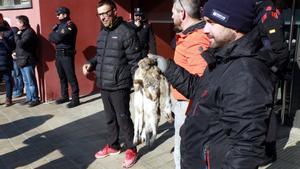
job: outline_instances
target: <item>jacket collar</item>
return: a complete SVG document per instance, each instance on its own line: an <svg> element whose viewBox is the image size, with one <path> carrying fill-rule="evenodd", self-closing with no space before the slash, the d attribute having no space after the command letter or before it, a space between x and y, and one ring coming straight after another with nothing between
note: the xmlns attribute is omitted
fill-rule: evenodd
<svg viewBox="0 0 300 169"><path fill-rule="evenodd" d="M107 31L111 31L118 27L123 21L123 18L121 17L117 17L114 21L111 27L104 27L103 29Z"/></svg>
<svg viewBox="0 0 300 169"><path fill-rule="evenodd" d="M227 62L227 61L243 57L250 57L256 55L260 47L259 43L260 41L258 33L258 30L254 29L253 30L239 39L235 41L220 48L211 48L206 51L202 54L204 58L207 62L210 68L213 68L217 63L222 62Z"/></svg>
<svg viewBox="0 0 300 169"><path fill-rule="evenodd" d="M206 22L203 20L201 20L195 24L190 26L181 33L185 35L186 35L192 32L197 29L203 29L205 25Z"/></svg>

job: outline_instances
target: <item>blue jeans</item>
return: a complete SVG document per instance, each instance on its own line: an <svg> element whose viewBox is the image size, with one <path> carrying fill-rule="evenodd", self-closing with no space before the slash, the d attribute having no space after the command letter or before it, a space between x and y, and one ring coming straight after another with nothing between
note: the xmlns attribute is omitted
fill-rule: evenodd
<svg viewBox="0 0 300 169"><path fill-rule="evenodd" d="M11 70L4 70L6 71L1 71L0 74L0 79L1 79L5 82L6 90L6 98L10 98L11 100L12 96L12 93L13 83L11 75Z"/></svg>
<svg viewBox="0 0 300 169"><path fill-rule="evenodd" d="M12 77L14 81L13 94L13 96L21 96L23 92L23 86L24 88L23 81L23 80L20 67L18 67L17 63L16 65L16 61L13 61L13 66Z"/></svg>
<svg viewBox="0 0 300 169"><path fill-rule="evenodd" d="M37 101L38 99L38 92L37 83L35 75L35 65L28 65L26 66L21 68L21 71L25 86L26 94L26 101L30 102Z"/></svg>

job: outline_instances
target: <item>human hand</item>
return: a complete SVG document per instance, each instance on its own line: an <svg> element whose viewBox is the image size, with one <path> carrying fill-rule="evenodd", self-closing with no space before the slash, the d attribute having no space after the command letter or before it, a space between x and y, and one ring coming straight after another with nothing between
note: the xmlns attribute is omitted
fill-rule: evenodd
<svg viewBox="0 0 300 169"><path fill-rule="evenodd" d="M12 57L14 60L17 59L16 54L16 52L13 52L12 55Z"/></svg>
<svg viewBox="0 0 300 169"><path fill-rule="evenodd" d="M84 64L82 68L83 73L85 76L89 74L89 71L91 67L91 64Z"/></svg>
<svg viewBox="0 0 300 169"><path fill-rule="evenodd" d="M165 72L167 68L169 61L169 60L162 56L153 54L152 53L148 53L148 56L149 58L157 61L157 67L163 72Z"/></svg>
<svg viewBox="0 0 300 169"><path fill-rule="evenodd" d="M139 27L141 26L141 21L140 20L137 20L135 21L134 22L137 27Z"/></svg>

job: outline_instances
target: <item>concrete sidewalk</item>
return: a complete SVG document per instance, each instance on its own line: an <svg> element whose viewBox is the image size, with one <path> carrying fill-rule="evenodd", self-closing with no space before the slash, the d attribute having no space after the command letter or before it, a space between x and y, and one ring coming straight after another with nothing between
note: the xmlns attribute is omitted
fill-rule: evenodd
<svg viewBox="0 0 300 169"><path fill-rule="evenodd" d="M106 132L103 113L103 107L100 95L97 94L81 98L82 105L72 109L68 109L64 105L57 105L53 103L45 103L32 108L28 108L17 103L10 107L0 106L0 169L13 169L18 168L31 169L35 168L42 169L120 169L125 155L125 153L115 156L109 157L102 159L95 159L94 154L104 145ZM138 163L131 168L133 169L174 169L173 158L171 151L173 147L173 136L174 130L171 124L169 124L162 118L158 133L158 137L151 150L141 145L138 147L139 157ZM279 160L265 169L300 169L300 147L299 143L300 137L300 118L297 118L299 121L288 137L289 130L284 131L285 134L281 137L278 145L279 153ZM0 103L4 102L3 94L0 98Z"/></svg>

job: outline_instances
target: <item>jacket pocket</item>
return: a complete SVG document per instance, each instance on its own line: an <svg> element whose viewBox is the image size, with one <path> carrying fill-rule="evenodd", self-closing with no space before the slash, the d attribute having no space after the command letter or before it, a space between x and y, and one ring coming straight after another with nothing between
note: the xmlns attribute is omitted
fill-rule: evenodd
<svg viewBox="0 0 300 169"><path fill-rule="evenodd" d="M115 82L119 82L125 80L129 80L127 79L131 78L131 74L130 69L128 65L124 65L126 66L120 66L117 70L116 68L114 76Z"/></svg>

